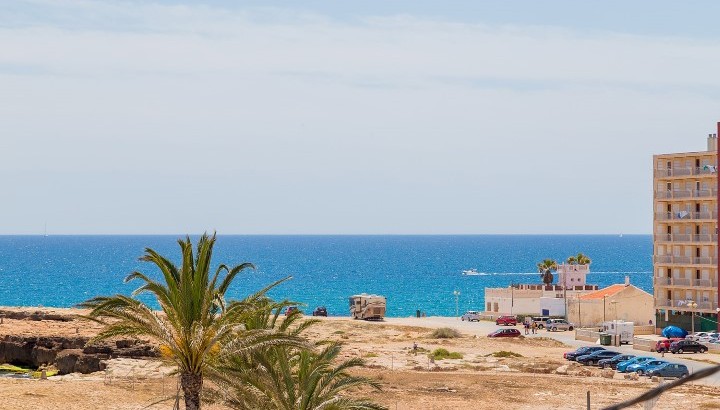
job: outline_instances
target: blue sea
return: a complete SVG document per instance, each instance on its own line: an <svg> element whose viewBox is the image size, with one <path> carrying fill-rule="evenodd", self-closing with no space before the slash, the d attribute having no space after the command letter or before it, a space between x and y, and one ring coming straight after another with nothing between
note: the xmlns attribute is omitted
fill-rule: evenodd
<svg viewBox="0 0 720 410"><path fill-rule="evenodd" d="M347 296L363 292L381 294L388 297L388 316L411 316L418 308L430 315L454 315L455 309L454 290L460 290L459 305L461 310L484 310L484 287L503 287L515 283L541 283L535 265L542 259L551 258L561 261L581 251L592 259L589 283L603 286L623 282L626 275L630 277L631 283L652 293L652 237L647 235L478 235L474 236L218 236L214 256L214 265L222 263L232 265L250 261L257 266L257 271L247 271L238 278L228 294L229 298L240 298L278 279L288 276L294 277L273 290L270 295L277 299L288 299L302 303L308 311L319 305L326 305L331 315L348 315ZM175 236L0 236L0 305L70 307L93 296L132 292L140 283L123 283L125 276L136 269L159 278L152 264L137 261L148 246L177 262L181 258ZM473 268L484 274L476 276L464 276L461 271Z"/></svg>

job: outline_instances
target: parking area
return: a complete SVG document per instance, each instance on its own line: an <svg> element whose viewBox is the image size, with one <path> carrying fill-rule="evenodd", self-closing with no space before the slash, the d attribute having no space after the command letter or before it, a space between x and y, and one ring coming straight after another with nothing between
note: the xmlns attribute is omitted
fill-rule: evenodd
<svg viewBox="0 0 720 410"><path fill-rule="evenodd" d="M464 333L481 337L485 337L490 333L505 326L497 326L494 322L482 320L478 322L470 322L462 321L458 318L442 317L428 317L424 318L386 318L386 323L419 326L434 328L449 327L457 329ZM691 353L679 354L666 353L663 357L661 353L635 349L633 344L617 346L608 346L607 348L626 354L630 354L638 356L649 356L684 365L688 368L691 373L720 363L720 355L714 353L696 354ZM524 335L522 324L515 327L526 337L547 337L557 340L574 348L585 346L599 345L599 342L590 342L575 339L575 331L563 331L553 332L545 330L538 330L536 334ZM716 374L705 379L701 383L720 387L720 374ZM654 339L660 338L653 335L643 335L643 338Z"/></svg>

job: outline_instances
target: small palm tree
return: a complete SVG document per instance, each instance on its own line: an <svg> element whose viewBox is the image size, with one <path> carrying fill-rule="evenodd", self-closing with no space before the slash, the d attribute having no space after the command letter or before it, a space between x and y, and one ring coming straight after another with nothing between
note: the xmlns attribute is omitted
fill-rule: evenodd
<svg viewBox="0 0 720 410"><path fill-rule="evenodd" d="M557 262L551 259L545 259L537 264L538 272L539 272L543 282L545 285L549 285L553 283L554 277L551 271L557 270Z"/></svg>
<svg viewBox="0 0 720 410"><path fill-rule="evenodd" d="M241 302L226 305L225 294L234 279L241 271L255 268L251 263L244 263L231 268L221 264L211 276L211 258L216 236L204 234L197 243L197 254L193 255L193 247L189 237L178 241L182 252L182 262L179 267L148 247L140 261L154 263L163 275L164 283L154 280L140 272L132 272L124 281L139 280L144 283L133 292L133 296L116 295L108 297L96 297L79 305L91 309L89 318L105 324L105 328L93 341L120 335L149 336L159 343L162 356L177 364L186 410L195 410L200 408L204 371L224 346L229 346L238 351L252 349L280 343L292 343L297 340L285 338L264 330L246 330L242 321L258 311L258 302L267 290L281 281L275 283ZM154 296L163 313L156 312L134 296L147 292Z"/></svg>
<svg viewBox="0 0 720 410"><path fill-rule="evenodd" d="M578 255L576 256L571 256L567 259L567 263L573 265L587 265L591 263L591 260L587 256L582 253L578 253Z"/></svg>
<svg viewBox="0 0 720 410"><path fill-rule="evenodd" d="M365 385L380 390L379 384L371 379L350 375L347 370L364 365L363 359L354 358L335 365L336 359L342 348L340 343L318 342L313 350L307 347L279 346L226 356L222 366L215 369L210 376L220 390L214 392L214 396L228 406L235 409L302 410L382 410L387 408L367 400L351 398L341 394L349 389ZM317 321L309 320L296 325L300 313L293 313L280 323L276 321L280 308L273 317L268 317L264 325L255 320L255 324L267 328L273 328L291 335L297 336Z"/></svg>

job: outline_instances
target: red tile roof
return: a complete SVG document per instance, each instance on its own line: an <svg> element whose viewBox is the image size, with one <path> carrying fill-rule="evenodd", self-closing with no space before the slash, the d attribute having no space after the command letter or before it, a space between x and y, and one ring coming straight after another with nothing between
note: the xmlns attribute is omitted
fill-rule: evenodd
<svg viewBox="0 0 720 410"><path fill-rule="evenodd" d="M597 291L580 296L580 299L585 300L603 299L605 297L609 297L616 294L627 287L623 284L615 284Z"/></svg>

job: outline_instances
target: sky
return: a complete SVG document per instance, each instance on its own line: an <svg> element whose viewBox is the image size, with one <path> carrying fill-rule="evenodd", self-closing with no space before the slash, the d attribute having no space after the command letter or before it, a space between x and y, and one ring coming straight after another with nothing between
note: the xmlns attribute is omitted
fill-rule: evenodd
<svg viewBox="0 0 720 410"><path fill-rule="evenodd" d="M720 3L715 1L491 2L475 1L171 1L13 0L0 2L0 171L0 234L42 234L47 224L48 234L182 234L216 230L220 234L649 234L652 230L652 154L704 150L708 133L716 132L720 114Z"/></svg>

